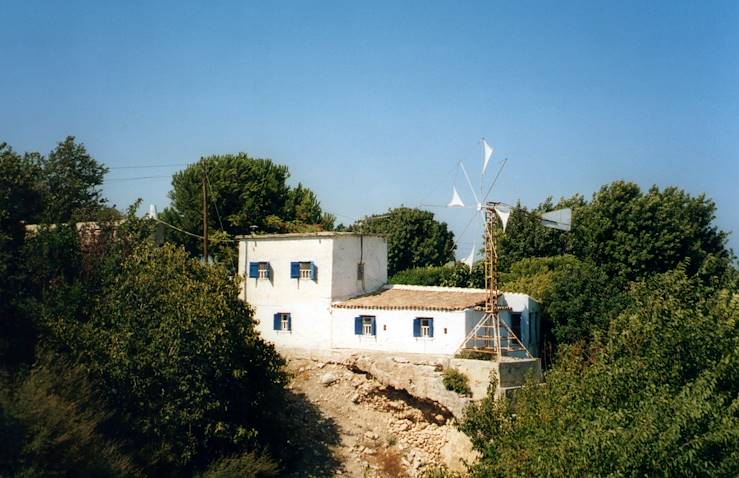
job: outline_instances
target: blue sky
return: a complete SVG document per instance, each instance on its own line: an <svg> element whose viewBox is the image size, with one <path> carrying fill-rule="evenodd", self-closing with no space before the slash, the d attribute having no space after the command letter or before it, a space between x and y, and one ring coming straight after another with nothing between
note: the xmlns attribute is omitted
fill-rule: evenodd
<svg viewBox="0 0 739 478"><path fill-rule="evenodd" d="M243 151L289 165L293 183L302 182L316 191L324 207L345 222L398 205L443 204L449 200L457 161L463 160L477 184L481 164L480 136L496 147L495 161L510 158L493 195L497 200L535 205L546 198L583 193L587 198L602 185L617 179L633 180L643 187L677 185L693 194L706 193L718 203L718 226L735 231L729 245L739 251L739 2L490 2L109 2L3 1L0 34L0 138L19 151L49 151L68 134L76 135L96 158L112 168L104 189L111 202L123 208L138 197L164 207L172 173L203 155ZM466 211L434 209L461 237L459 255L466 255L481 230L475 225L462 232L470 217ZM456 184L464 199L472 200L459 175Z"/></svg>

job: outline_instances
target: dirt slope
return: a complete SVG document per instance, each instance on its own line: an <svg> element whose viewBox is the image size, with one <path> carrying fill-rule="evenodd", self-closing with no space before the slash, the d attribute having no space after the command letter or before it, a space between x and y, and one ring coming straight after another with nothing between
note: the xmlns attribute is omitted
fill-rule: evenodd
<svg viewBox="0 0 739 478"><path fill-rule="evenodd" d="M293 375L290 387L296 397L313 405L320 417L305 417L306 431L304 437L293 437L296 443L313 443L315 452L310 465L290 475L294 477L325 476L377 477L416 477L427 467L442 463L460 469L459 457L472 460L469 442L452 424L453 418L449 411L432 402L419 400L406 393L382 385L366 374L350 370L346 366L293 358L288 362L288 368Z"/></svg>

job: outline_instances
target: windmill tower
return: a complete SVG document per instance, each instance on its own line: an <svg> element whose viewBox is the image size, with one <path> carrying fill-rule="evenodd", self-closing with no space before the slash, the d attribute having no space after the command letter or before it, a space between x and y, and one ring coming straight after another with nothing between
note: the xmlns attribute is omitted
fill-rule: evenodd
<svg viewBox="0 0 739 478"><path fill-rule="evenodd" d="M460 166L476 202L476 209L481 213L484 223L484 263L486 296L481 320L471 330L460 345L457 352L468 351L491 354L499 360L507 354L523 355L527 357L532 357L510 325L501 316L501 312L511 311L510 307L502 303L503 294L500 288L499 260L500 256L500 239L504 233L513 206L500 202L485 202L505 164L504 161L487 193L479 200L477 196L464 166L460 160ZM565 208L541 214L533 214L545 227L568 231L571 227L571 209ZM494 151L483 138L483 165L481 181L481 194L485 172ZM465 207L463 201L454 187L453 196L447 207ZM474 244L473 250L467 261L471 269L474 256Z"/></svg>

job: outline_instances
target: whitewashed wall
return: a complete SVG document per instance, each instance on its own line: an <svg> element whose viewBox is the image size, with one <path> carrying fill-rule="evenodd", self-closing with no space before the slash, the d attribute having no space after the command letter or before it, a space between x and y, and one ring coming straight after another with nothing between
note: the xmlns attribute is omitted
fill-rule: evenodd
<svg viewBox="0 0 739 478"><path fill-rule="evenodd" d="M332 312L333 320L333 342L335 348L361 349L394 352L440 354L453 354L461 344L466 334L466 318L468 311L441 312L437 311L389 310L371 310L334 308ZM361 315L374 316L376 320L376 336L355 335L355 317ZM413 337L413 320L418 317L434 319L434 338Z"/></svg>
<svg viewBox="0 0 739 478"><path fill-rule="evenodd" d="M383 237L362 235L364 236L336 236L334 240L333 257L332 296L334 300L341 300L378 289L387 283L387 242ZM357 280L357 264L364 261L364 281Z"/></svg>
<svg viewBox="0 0 739 478"><path fill-rule="evenodd" d="M319 347L328 348L332 346L330 308L332 301L375 290L387 281L387 247L385 239L377 236L317 234L300 236L273 236L262 238L244 238L239 243L239 274L244 280L241 295L256 310L256 317L259 321L258 328L264 338L280 345L295 347ZM314 262L317 270L317 280L290 278L290 262ZM270 279L249 278L248 271L250 262L268 262L273 270ZM273 318L275 313L291 313L291 331L274 331ZM360 256L365 263L365 282L357 281L357 265Z"/></svg>

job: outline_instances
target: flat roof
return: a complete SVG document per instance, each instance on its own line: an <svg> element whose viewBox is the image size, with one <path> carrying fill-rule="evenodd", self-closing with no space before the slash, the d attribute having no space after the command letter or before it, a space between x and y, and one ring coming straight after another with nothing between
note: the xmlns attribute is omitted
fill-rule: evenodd
<svg viewBox="0 0 739 478"><path fill-rule="evenodd" d="M385 235L374 233L342 232L334 231L323 231L319 232L296 233L266 234L239 235L234 237L238 240L263 240L286 239L313 238L349 237L371 236L376 237L385 237Z"/></svg>

